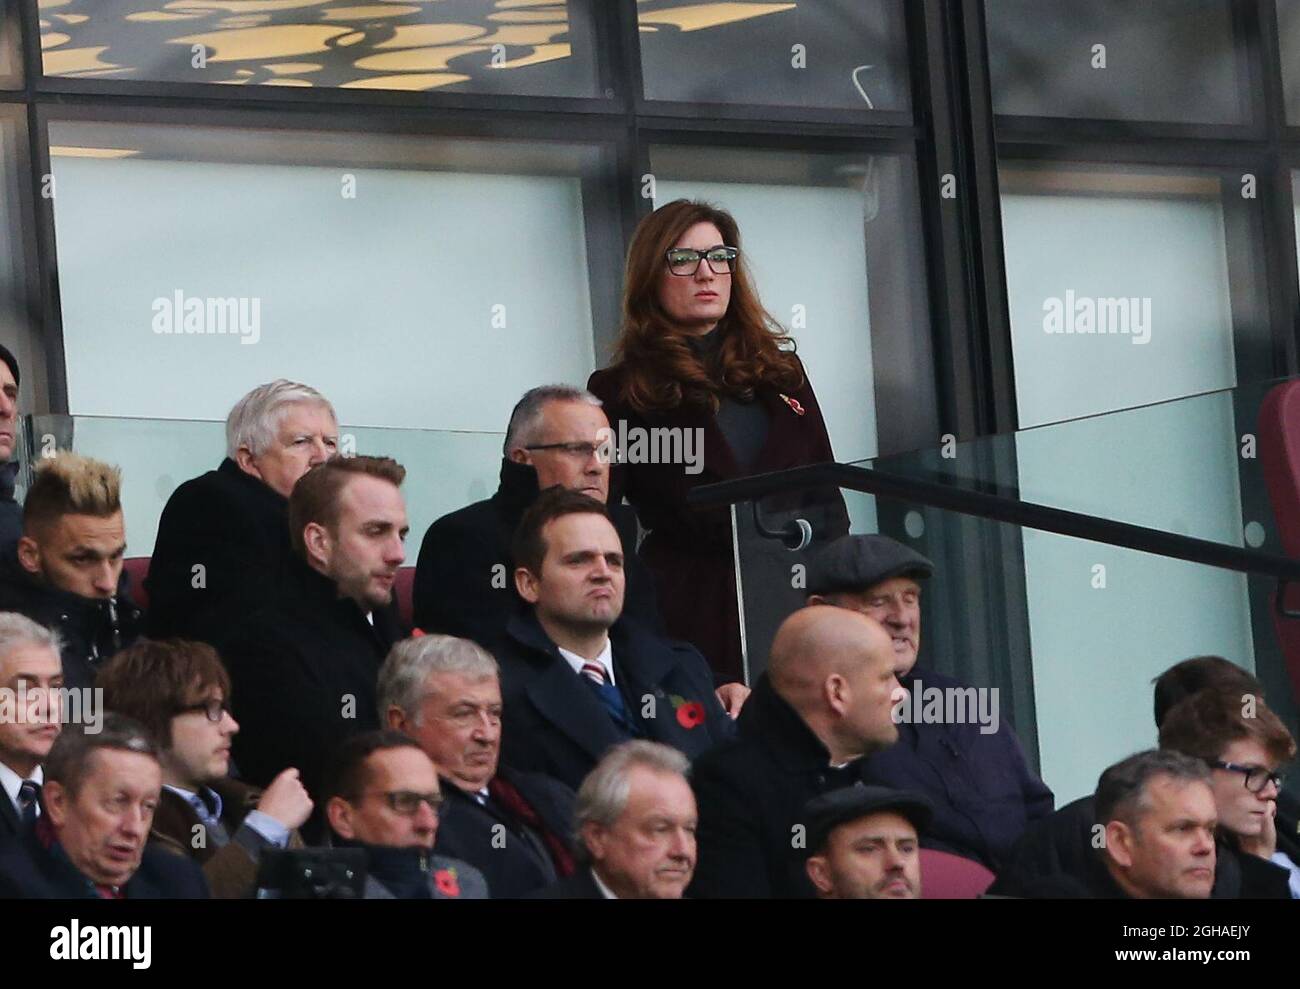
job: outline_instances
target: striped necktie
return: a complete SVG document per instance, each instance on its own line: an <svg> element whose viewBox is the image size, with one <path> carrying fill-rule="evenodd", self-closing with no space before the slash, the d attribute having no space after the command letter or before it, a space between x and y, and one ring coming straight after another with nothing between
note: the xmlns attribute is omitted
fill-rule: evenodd
<svg viewBox="0 0 1300 989"><path fill-rule="evenodd" d="M37 818L40 793L40 785L31 780L25 780L21 783L18 793L18 803L22 824L27 826L33 825Z"/></svg>
<svg viewBox="0 0 1300 989"><path fill-rule="evenodd" d="M638 734L637 728L630 719L621 694L615 686L608 682L605 668L599 663L592 661L585 661L581 668L581 675L596 694L598 698L620 730L630 736Z"/></svg>

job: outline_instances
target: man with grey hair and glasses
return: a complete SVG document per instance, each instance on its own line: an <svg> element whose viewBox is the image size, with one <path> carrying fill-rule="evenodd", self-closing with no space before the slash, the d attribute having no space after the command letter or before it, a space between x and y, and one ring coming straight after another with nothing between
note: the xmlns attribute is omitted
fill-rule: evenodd
<svg viewBox="0 0 1300 989"><path fill-rule="evenodd" d="M439 632L475 640L489 648L500 638L513 611L522 606L514 589L511 540L524 513L541 491L557 485L608 502L610 462L602 442L610 425L598 399L586 390L564 385L546 385L528 390L512 411L504 444L499 487L493 496L439 518L427 530L420 549L413 589L414 623L426 632ZM625 616L655 631L662 631L651 577L634 552L628 552ZM625 547L636 547L636 514L626 505L606 506Z"/></svg>
<svg viewBox="0 0 1300 989"><path fill-rule="evenodd" d="M686 776L690 764L683 754L667 745L635 739L612 748L584 780L578 792L577 817L580 865L578 872L537 895L545 899L681 899L695 869L697 815L694 797Z"/></svg>
<svg viewBox="0 0 1300 989"><path fill-rule="evenodd" d="M497 661L473 641L440 635L427 635L403 640L393 647L379 672L378 699L380 724L412 738L437 766L444 798L434 851L469 863L483 873L495 899L525 896L574 873L575 865L572 835L575 795L566 785L544 774L518 772L499 765L502 703Z"/></svg>
<svg viewBox="0 0 1300 989"><path fill-rule="evenodd" d="M287 499L299 477L337 452L339 427L332 404L316 390L303 384L280 379L253 389L235 404L226 421L226 457L216 469L181 484L171 495L162 513L146 586L149 596L149 631L154 638L179 637L216 642L222 621L230 614L251 611L284 577L291 556L287 520Z"/></svg>
<svg viewBox="0 0 1300 989"><path fill-rule="evenodd" d="M19 614L0 612L0 689L13 706L5 706L9 714L0 713L0 827L0 846L19 838L34 825L40 814L40 794L44 779L42 765L61 730L61 690L63 683L60 643L56 633Z"/></svg>

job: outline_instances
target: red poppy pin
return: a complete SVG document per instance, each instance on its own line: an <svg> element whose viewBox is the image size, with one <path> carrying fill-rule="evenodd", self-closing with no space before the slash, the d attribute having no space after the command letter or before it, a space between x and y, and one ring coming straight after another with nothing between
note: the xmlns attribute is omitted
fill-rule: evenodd
<svg viewBox="0 0 1300 989"><path fill-rule="evenodd" d="M425 631L418 627L414 627L411 632L410 637L415 638L422 637L427 634Z"/></svg>
<svg viewBox="0 0 1300 989"><path fill-rule="evenodd" d="M683 728L690 730L704 723L706 719L706 714L703 705L697 702L689 701L678 695L669 695L669 699L672 703L676 713L676 719Z"/></svg>
<svg viewBox="0 0 1300 989"><path fill-rule="evenodd" d="M793 398L784 394L778 395L797 415L801 416L805 415L806 411L799 401Z"/></svg>
<svg viewBox="0 0 1300 989"><path fill-rule="evenodd" d="M434 876L435 884L439 892L448 897L460 897L460 891L456 871L453 867L435 871Z"/></svg>

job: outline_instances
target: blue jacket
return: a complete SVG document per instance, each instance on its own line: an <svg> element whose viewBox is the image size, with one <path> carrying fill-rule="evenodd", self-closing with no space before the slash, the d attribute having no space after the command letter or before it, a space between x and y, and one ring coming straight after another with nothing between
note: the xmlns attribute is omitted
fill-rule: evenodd
<svg viewBox="0 0 1300 989"><path fill-rule="evenodd" d="M900 723L898 743L868 758L864 770L866 782L923 793L935 804L935 813L922 838L922 845L976 859L996 871L1030 823L1053 812L1054 795L1029 766L1011 724L999 719L997 731L985 735L972 717L959 724L919 723L916 717L909 723ZM913 694L912 711L923 710L925 698L915 695L918 682L924 696L932 689L970 688L949 676L915 668L901 681Z"/></svg>

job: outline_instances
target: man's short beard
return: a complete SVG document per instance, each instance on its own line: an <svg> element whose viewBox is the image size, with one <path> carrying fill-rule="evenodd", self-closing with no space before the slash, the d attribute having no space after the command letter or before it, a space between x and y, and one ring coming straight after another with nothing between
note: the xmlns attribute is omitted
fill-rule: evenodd
<svg viewBox="0 0 1300 989"><path fill-rule="evenodd" d="M578 634L589 634L597 632L606 633L617 621L621 614L616 613L607 619L583 615L576 615L561 613L552 613L551 620L557 624L565 626Z"/></svg>

